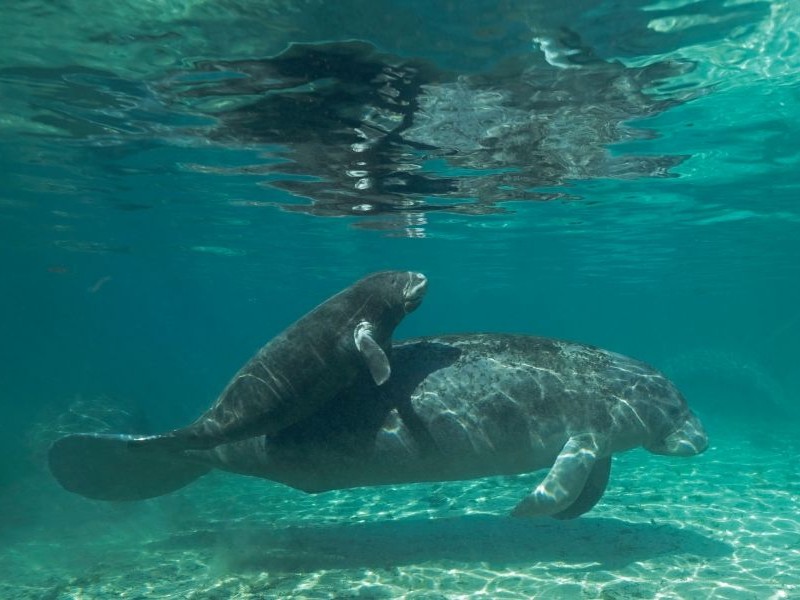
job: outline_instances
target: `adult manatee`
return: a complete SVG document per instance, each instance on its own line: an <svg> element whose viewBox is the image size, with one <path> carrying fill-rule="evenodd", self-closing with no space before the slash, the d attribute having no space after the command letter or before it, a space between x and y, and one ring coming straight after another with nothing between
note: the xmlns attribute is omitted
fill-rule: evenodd
<svg viewBox="0 0 800 600"><path fill-rule="evenodd" d="M156 496L178 488L212 468L269 479L312 493L335 489L426 481L457 480L550 469L543 481L516 506L513 515L573 518L588 511L601 497L608 481L612 454L641 446L654 453L681 456L697 455L707 447L706 433L678 390L665 376L644 363L605 350L581 344L539 337L501 334L468 334L414 339L395 344L392 353L392 378L382 387L364 375L314 413L275 434L257 436L211 449L186 451L165 462L131 451L124 436L82 434L61 439L51 448L51 463L72 464L67 481L54 469L65 488L93 498L126 499Z"/></svg>

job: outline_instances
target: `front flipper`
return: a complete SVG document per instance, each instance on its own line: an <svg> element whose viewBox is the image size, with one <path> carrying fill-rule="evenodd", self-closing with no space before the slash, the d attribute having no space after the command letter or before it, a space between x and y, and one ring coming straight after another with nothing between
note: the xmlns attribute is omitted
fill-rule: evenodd
<svg viewBox="0 0 800 600"><path fill-rule="evenodd" d="M598 461L598 445L594 435L586 434L571 437L564 446L544 480L513 509L512 516L524 517L552 516L572 513L568 509L581 497L591 473ZM591 497L587 494L587 501L591 501Z"/></svg>
<svg viewBox="0 0 800 600"><path fill-rule="evenodd" d="M373 336L373 325L366 321L362 321L356 327L354 331L354 340L357 349L364 359L375 383L380 386L389 379L391 372L389 360L385 353Z"/></svg>
<svg viewBox="0 0 800 600"><path fill-rule="evenodd" d="M551 515L553 518L565 520L575 518L589 511L600 499L604 494L609 478L611 467L611 455L605 458L598 459L590 473L586 483L578 498L572 504L562 511Z"/></svg>

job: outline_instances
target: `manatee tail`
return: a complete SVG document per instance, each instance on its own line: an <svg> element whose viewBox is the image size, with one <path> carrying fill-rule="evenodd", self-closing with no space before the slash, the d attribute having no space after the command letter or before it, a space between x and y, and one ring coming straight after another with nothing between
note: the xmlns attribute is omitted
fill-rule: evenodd
<svg viewBox="0 0 800 600"><path fill-rule="evenodd" d="M48 459L50 471L61 485L67 490L92 499L115 501L141 500L166 494L183 487L211 470L209 466L192 462L173 452L155 450L147 453L131 445L143 440L154 439L122 434L74 434L59 439L50 446Z"/></svg>

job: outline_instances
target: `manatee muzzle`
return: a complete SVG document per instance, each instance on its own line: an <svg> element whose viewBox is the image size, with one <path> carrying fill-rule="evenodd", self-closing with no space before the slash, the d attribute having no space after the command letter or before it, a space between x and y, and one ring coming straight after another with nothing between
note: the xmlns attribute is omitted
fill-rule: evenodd
<svg viewBox="0 0 800 600"><path fill-rule="evenodd" d="M690 414L680 426L666 437L655 449L647 448L654 453L675 456L691 456L699 454L706 450L708 446L708 437L700 421L694 414Z"/></svg>
<svg viewBox="0 0 800 600"><path fill-rule="evenodd" d="M422 273L408 271L408 281L405 286L403 292L403 306L406 313L410 313L419 306L427 290L427 279Z"/></svg>

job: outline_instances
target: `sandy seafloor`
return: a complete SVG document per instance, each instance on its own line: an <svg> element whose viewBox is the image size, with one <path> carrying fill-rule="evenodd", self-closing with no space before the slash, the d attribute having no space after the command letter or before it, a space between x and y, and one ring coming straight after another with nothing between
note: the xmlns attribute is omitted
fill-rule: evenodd
<svg viewBox="0 0 800 600"><path fill-rule="evenodd" d="M60 490L44 473L6 491L2 496L3 526L0 556L0 598L29 599L185 598L189 599L260 598L499 598L597 598L617 600L639 598L694 598L800 599L800 440L791 426L753 428L744 424L711 430L711 447L704 455L690 459L653 456L640 449L616 457L607 494L593 511L574 521L518 520L505 515L542 474L461 482L374 488L307 495L271 482L214 472L178 493L146 502L113 504L89 501Z"/></svg>

